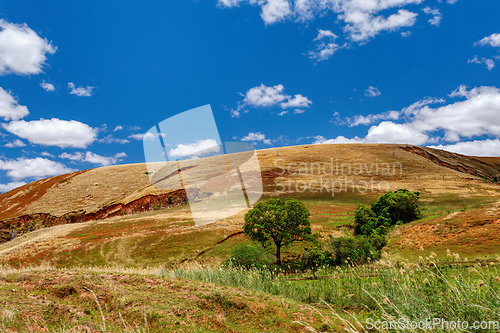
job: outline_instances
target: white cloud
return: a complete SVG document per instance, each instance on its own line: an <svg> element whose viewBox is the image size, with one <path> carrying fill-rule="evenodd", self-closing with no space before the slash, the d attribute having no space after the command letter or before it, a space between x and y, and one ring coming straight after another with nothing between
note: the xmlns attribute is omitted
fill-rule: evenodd
<svg viewBox="0 0 500 333"><path fill-rule="evenodd" d="M425 0L297 0L293 1L285 0L219 0L218 3L221 7L236 7L244 3L260 6L262 10L261 16L266 24L271 24L288 19L291 19L302 22L309 21L328 12L332 12L337 15L337 20L343 27L344 31L351 40L358 42L363 42L375 36L383 31L393 31L403 27L413 26L416 21L417 14L404 9L400 9L395 13L387 17L377 14L388 9L394 9L413 4L420 4ZM326 56L334 50L336 46L332 45L328 48L328 43L325 43Z"/></svg>
<svg viewBox="0 0 500 333"><path fill-rule="evenodd" d="M300 114L305 113L305 110L299 109L295 109L294 112L294 114Z"/></svg>
<svg viewBox="0 0 500 333"><path fill-rule="evenodd" d="M44 80L43 79L41 83L40 84L40 85L45 91L50 92L55 91L55 86L53 84L49 83Z"/></svg>
<svg viewBox="0 0 500 333"><path fill-rule="evenodd" d="M399 124L391 121L385 121L370 128L364 138L349 139L342 137L328 140L323 137L318 143L326 142L328 143L345 142L388 143L404 143L421 145L428 144L435 144L441 141L458 142L457 144L445 147L465 149L478 146L480 143L469 143L459 142L462 138L470 139L485 136L500 137L500 92L500 88L483 86L474 88L469 90L466 86L460 86L448 96L452 98L460 97L466 99L432 109L429 104L444 103L444 99L434 98L426 98L398 111L386 112L378 115L356 116L350 125L366 124L391 117L402 117L404 122ZM498 154L490 150L489 154ZM490 142L486 140L476 142ZM485 155L486 151L480 153Z"/></svg>
<svg viewBox="0 0 500 333"><path fill-rule="evenodd" d="M26 75L33 74L38 74L42 72L42 68L46 60L46 54L54 54L57 48L50 44L47 39L43 39L37 35L37 33L31 29L25 24L20 25L10 23L4 20L0 19L0 75L9 73Z"/></svg>
<svg viewBox="0 0 500 333"><path fill-rule="evenodd" d="M468 63L481 64L485 64L488 70L492 70L493 69L495 65L495 61L493 59L481 58L480 60L476 54L473 59L468 60Z"/></svg>
<svg viewBox="0 0 500 333"><path fill-rule="evenodd" d="M223 7L235 7L239 6L242 2L247 2L253 5L259 5L261 8L261 17L266 24L272 24L284 20L288 16L292 15L292 9L289 0L219 0L218 4Z"/></svg>
<svg viewBox="0 0 500 333"><path fill-rule="evenodd" d="M7 192L18 187L22 186L26 184L26 182L21 182L17 181L15 182L11 182L7 184L0 184L0 192Z"/></svg>
<svg viewBox="0 0 500 333"><path fill-rule="evenodd" d="M397 124L393 122L388 121L384 121L378 125L372 127L368 130L368 134L365 138L366 142L373 143L405 143L410 144L421 145L427 143L429 139L428 136L419 131L408 124Z"/></svg>
<svg viewBox="0 0 500 333"><path fill-rule="evenodd" d="M254 143L258 142L262 142L262 143L270 145L273 142L269 139L266 139L265 135L259 132L253 133L255 132L251 132L240 140Z"/></svg>
<svg viewBox="0 0 500 333"><path fill-rule="evenodd" d="M368 89L365 90L365 96L370 97L375 97L381 95L381 93L379 89L377 87L369 86Z"/></svg>
<svg viewBox="0 0 500 333"><path fill-rule="evenodd" d="M40 153L42 156L52 157L53 159L55 156L48 152L45 151Z"/></svg>
<svg viewBox="0 0 500 333"><path fill-rule="evenodd" d="M215 139L206 139L204 140L200 140L194 143L188 144L180 144L175 148L171 149L168 154L170 156L174 158L178 157L182 157L198 155L205 155L213 153L216 153L220 151L220 147Z"/></svg>
<svg viewBox="0 0 500 333"><path fill-rule="evenodd" d="M456 153L473 156L500 156L500 139L496 139L492 140L490 138L486 140L481 140L461 142L450 145L444 145L430 146L430 147L444 150Z"/></svg>
<svg viewBox="0 0 500 333"><path fill-rule="evenodd" d="M288 113L289 112L285 110L283 112L282 110L279 114L278 112L278 116L282 116Z"/></svg>
<svg viewBox="0 0 500 333"><path fill-rule="evenodd" d="M401 32L401 36L407 38L405 37L410 37L412 33L411 31L403 31L405 32Z"/></svg>
<svg viewBox="0 0 500 333"><path fill-rule="evenodd" d="M379 16L375 16L369 12L356 11L354 12L347 12L341 16L347 24L344 29L350 36L351 40L358 42L363 42L374 37L384 31L395 31L402 27L412 27L416 22L417 14L407 10L401 9L396 13L387 17Z"/></svg>
<svg viewBox="0 0 500 333"><path fill-rule="evenodd" d="M300 94L298 94L293 97L288 97L288 99L286 102L282 102L280 105L283 109L292 108L307 108L313 103L307 98Z"/></svg>
<svg viewBox="0 0 500 333"><path fill-rule="evenodd" d="M113 131L115 132L121 130L123 130L123 126L119 125L115 127Z"/></svg>
<svg viewBox="0 0 500 333"><path fill-rule="evenodd" d="M108 143L106 144L114 143L125 144L130 142L130 141L126 139L122 139L116 138L111 134L110 134L105 137L99 140L98 142L101 143Z"/></svg>
<svg viewBox="0 0 500 333"><path fill-rule="evenodd" d="M292 96L284 93L284 86L280 84L272 87L268 87L262 84L248 90L244 96L243 101L238 103L238 107L231 110L231 117L239 117L242 112L247 112L249 111L244 109L248 106L255 107L270 107L279 105L282 109L293 108L307 108L313 103L308 98L300 94ZM285 113L281 113L278 115L282 115Z"/></svg>
<svg viewBox="0 0 500 333"><path fill-rule="evenodd" d="M347 118L347 122L350 128L351 127L362 125L368 125L380 120L398 120L400 116L400 112L398 111L389 111L379 114L370 114L366 116L361 115L357 115L352 118Z"/></svg>
<svg viewBox="0 0 500 333"><path fill-rule="evenodd" d="M426 97L414 103L409 106L402 109L401 113L407 115L412 115L416 113L422 108L429 105L436 104L442 104L446 102L446 100L442 98ZM399 119L397 118L392 118L395 119Z"/></svg>
<svg viewBox="0 0 500 333"><path fill-rule="evenodd" d="M432 8L432 9L428 6L427 6L421 10L426 14L434 16L430 19L428 21L431 25L438 26L440 25L442 19L442 15L438 8Z"/></svg>
<svg viewBox="0 0 500 333"><path fill-rule="evenodd" d="M49 146L84 148L96 140L97 130L83 123L73 120L67 121L55 118L49 120L44 119L33 121L14 121L8 124L2 126L9 132L32 143Z"/></svg>
<svg viewBox="0 0 500 333"><path fill-rule="evenodd" d="M340 47L335 41L339 37L330 30L324 30L318 29L318 35L314 40L316 43L316 48L308 52L309 57L314 60L318 62L326 60L330 58Z"/></svg>
<svg viewBox="0 0 500 333"><path fill-rule="evenodd" d="M33 178L39 178L72 172L76 170L71 169L60 163L47 159L38 157L33 159L20 158L16 159L0 159L0 170L6 170L8 176L14 179Z"/></svg>
<svg viewBox="0 0 500 333"><path fill-rule="evenodd" d="M368 134L363 138L356 137L351 139L341 136L334 139L327 139L321 136L315 137L314 144L350 143L397 143L421 145L427 143L429 140L428 136L414 129L409 124L397 124L389 121L385 121L375 126L373 126L368 130Z"/></svg>
<svg viewBox="0 0 500 333"><path fill-rule="evenodd" d="M261 15L262 19L268 24L272 24L283 20L292 13L290 6L289 0L267 0L267 3L262 6L262 10Z"/></svg>
<svg viewBox="0 0 500 333"><path fill-rule="evenodd" d="M128 138L136 140L154 140L155 138L154 134L150 132L146 132L148 133L138 133L129 135Z"/></svg>
<svg viewBox="0 0 500 333"><path fill-rule="evenodd" d="M267 107L275 105L284 101L288 97L283 94L284 86L280 84L273 87L268 87L263 84L262 85L249 89L247 92L244 99L244 103L251 106L258 107Z"/></svg>
<svg viewBox="0 0 500 333"><path fill-rule="evenodd" d="M73 94L82 97L88 97L92 96L92 90L95 88L91 86L86 86L85 88L81 86L77 87L75 85L73 82L69 82L68 85L69 90L70 88L70 92L68 93Z"/></svg>
<svg viewBox="0 0 500 333"><path fill-rule="evenodd" d="M6 147L12 148L19 147L23 147L27 145L22 141L18 139L17 139L12 142L10 142L4 145Z"/></svg>
<svg viewBox="0 0 500 333"><path fill-rule="evenodd" d="M71 154L66 152L60 155L59 154L59 158L68 159L73 161L84 162L90 163L98 165L105 166L113 165L122 160L122 158L128 156L124 152L115 154L114 156L108 156L110 157L102 156L88 151L84 153L80 152L76 152Z"/></svg>
<svg viewBox="0 0 500 333"><path fill-rule="evenodd" d="M365 143L365 141L364 140L357 137L353 138L354 139L349 139L343 136L338 136L337 138L333 139L326 139L325 137L321 136L316 136L314 141L313 144L334 144L355 143Z"/></svg>
<svg viewBox="0 0 500 333"><path fill-rule="evenodd" d="M491 35L486 37L475 43L475 45L480 45L482 46L489 45L493 47L500 47L500 33L495 33Z"/></svg>
<svg viewBox="0 0 500 333"><path fill-rule="evenodd" d="M27 107L19 104L17 100L11 93L6 91L0 87L0 117L6 120L18 120L27 116L29 112Z"/></svg>

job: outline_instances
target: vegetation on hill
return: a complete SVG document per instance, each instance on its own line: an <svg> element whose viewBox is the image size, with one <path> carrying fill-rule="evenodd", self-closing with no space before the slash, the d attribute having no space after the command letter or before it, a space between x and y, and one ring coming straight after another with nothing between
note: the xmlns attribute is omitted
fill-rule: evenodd
<svg viewBox="0 0 500 333"><path fill-rule="evenodd" d="M311 238L311 230L309 218L310 213L303 203L291 198L272 198L265 201L256 203L245 215L245 223L243 227L244 233L253 240L260 242L264 248L269 248L274 245L275 250L276 264L281 267L281 249L292 244L293 242L306 240Z"/></svg>

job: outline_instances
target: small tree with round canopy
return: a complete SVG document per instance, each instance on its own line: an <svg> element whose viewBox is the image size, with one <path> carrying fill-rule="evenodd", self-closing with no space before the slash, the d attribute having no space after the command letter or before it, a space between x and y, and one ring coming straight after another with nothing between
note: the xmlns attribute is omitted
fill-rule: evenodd
<svg viewBox="0 0 500 333"><path fill-rule="evenodd" d="M309 218L310 213L303 203L292 198L272 198L262 202L259 202L245 214L244 233L252 239L261 243L264 248L270 248L274 243L276 260L277 265L281 267L281 249L297 241L309 240L312 236Z"/></svg>

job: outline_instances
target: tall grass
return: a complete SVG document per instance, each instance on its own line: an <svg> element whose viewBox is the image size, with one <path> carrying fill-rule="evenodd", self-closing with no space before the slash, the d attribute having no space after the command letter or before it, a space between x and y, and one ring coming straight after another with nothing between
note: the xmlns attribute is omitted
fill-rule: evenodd
<svg viewBox="0 0 500 333"><path fill-rule="evenodd" d="M209 282L259 291L294 299L302 302L320 304L324 302L333 309L340 311L345 310L356 314L355 324L368 318L387 320L403 319L410 321L422 321L440 318L450 321L466 321L470 323L477 321L500 321L500 277L494 262L486 266L477 265L470 267L452 267L431 262L397 267L393 266L349 267L320 272L317 280L292 280L286 276L254 269L246 270L233 267L217 268L187 267L163 272L163 276Z"/></svg>

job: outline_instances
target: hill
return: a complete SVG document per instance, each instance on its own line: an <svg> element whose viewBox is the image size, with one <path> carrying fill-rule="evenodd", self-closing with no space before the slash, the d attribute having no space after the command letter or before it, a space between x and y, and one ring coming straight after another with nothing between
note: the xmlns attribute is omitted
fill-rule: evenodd
<svg viewBox="0 0 500 333"><path fill-rule="evenodd" d="M189 332L304 332L304 327L295 321L305 321L317 329L321 328L326 320L333 322L331 313L322 309L315 309L292 300L259 292L194 281L189 281L160 276L161 270L93 269L80 268L73 270L56 269L45 267L35 269L23 270L0 270L1 297L7 299L1 310L2 332Z"/></svg>
<svg viewBox="0 0 500 333"><path fill-rule="evenodd" d="M179 188L157 189L150 184L145 164L113 166L77 172L40 180L0 195L0 229L3 242L0 246L0 261L17 265L47 261L64 266L88 264L145 266L163 264L168 266L195 260L215 263L226 258L234 244L248 241L242 235L243 212L213 224L198 227L194 225L186 199L185 191ZM475 255L494 254L493 242L500 238L497 232L500 187L491 181L500 174L500 158L474 158L433 149L406 145L350 145L314 145L267 149L257 151L264 185L264 197L277 196L292 196L304 200L312 215L313 229L322 232L324 236L349 234L353 219L352 214L357 202L372 203L383 191L403 188L420 192L425 218L396 231L388 249L396 255L417 249L437 246L439 251L448 245L466 248L466 237L475 235L473 239L481 244ZM183 171L184 176L197 171L192 169ZM483 236L478 238L476 232L479 227ZM426 227L427 224L447 227ZM291 251L288 255L293 256L298 254Z"/></svg>

